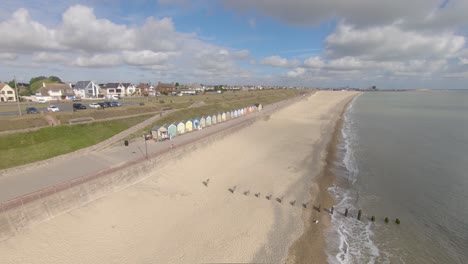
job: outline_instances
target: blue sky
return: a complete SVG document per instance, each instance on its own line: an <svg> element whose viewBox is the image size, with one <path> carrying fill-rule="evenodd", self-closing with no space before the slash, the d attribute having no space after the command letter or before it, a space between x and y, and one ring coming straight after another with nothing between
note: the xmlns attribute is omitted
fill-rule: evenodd
<svg viewBox="0 0 468 264"><path fill-rule="evenodd" d="M0 43L0 80L7 81L15 77L26 82L35 75L57 75L65 81L94 80L100 82L127 81L136 83L141 82L173 81L187 83L277 85L319 87L368 87L374 85L383 88L465 88L468 77L467 18L463 11L468 9L467 1L414 0L410 2L400 0L378 3L372 0L339 1L275 0L266 1L256 0L151 0L119 1L107 0L67 1L63 0L21 1L5 0L0 6L0 34L7 39Z"/></svg>

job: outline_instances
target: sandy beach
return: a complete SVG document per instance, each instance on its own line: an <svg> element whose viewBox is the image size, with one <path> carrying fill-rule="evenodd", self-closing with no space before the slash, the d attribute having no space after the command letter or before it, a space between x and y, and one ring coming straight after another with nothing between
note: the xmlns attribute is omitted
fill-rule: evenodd
<svg viewBox="0 0 468 264"><path fill-rule="evenodd" d="M357 94L353 92L329 92L321 91L258 121L234 133L221 137L209 138L192 146L176 149L165 158L158 159L155 167L145 180L22 232L0 244L1 263L238 263L326 263L322 233L328 221L325 213L318 214L310 208L314 205L330 206L325 191L331 181L325 172L326 158L335 129L345 106ZM319 225L310 224L311 219L321 220ZM308 206L305 210L301 204L308 202ZM309 254L303 255L305 247Z"/></svg>

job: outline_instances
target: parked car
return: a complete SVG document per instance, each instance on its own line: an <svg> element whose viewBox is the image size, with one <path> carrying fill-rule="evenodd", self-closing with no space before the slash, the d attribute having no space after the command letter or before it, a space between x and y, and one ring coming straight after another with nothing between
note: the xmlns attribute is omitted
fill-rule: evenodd
<svg viewBox="0 0 468 264"><path fill-rule="evenodd" d="M96 103L101 107L99 108L106 108L109 106L107 104L103 102L98 102L100 103Z"/></svg>
<svg viewBox="0 0 468 264"><path fill-rule="evenodd" d="M47 110L51 112L57 112L61 110L56 106L54 105L49 105L51 106L47 107Z"/></svg>
<svg viewBox="0 0 468 264"><path fill-rule="evenodd" d="M41 98L36 101L41 104L42 104L46 103L46 100Z"/></svg>
<svg viewBox="0 0 468 264"><path fill-rule="evenodd" d="M81 98L75 97L73 97L72 100L74 102L80 102L81 100Z"/></svg>
<svg viewBox="0 0 468 264"><path fill-rule="evenodd" d="M108 107L113 107L112 102L110 102L107 101L103 103Z"/></svg>
<svg viewBox="0 0 468 264"><path fill-rule="evenodd" d="M112 108L113 107L117 107L121 106L120 102L114 101L112 102L111 103Z"/></svg>
<svg viewBox="0 0 468 264"><path fill-rule="evenodd" d="M84 109L86 109L86 106L80 103L74 103L73 105L73 109L79 110Z"/></svg>
<svg viewBox="0 0 468 264"><path fill-rule="evenodd" d="M97 103L92 103L88 105L90 106L88 107L95 109L101 108L101 106Z"/></svg>
<svg viewBox="0 0 468 264"><path fill-rule="evenodd" d="M40 112L34 107L27 107L26 109L26 113L29 114L37 114Z"/></svg>

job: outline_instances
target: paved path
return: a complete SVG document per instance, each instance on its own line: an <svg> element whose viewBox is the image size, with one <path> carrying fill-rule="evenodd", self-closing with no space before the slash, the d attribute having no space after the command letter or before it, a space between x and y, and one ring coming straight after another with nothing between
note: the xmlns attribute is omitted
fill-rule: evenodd
<svg viewBox="0 0 468 264"><path fill-rule="evenodd" d="M256 120L258 116L269 114L283 106L287 106L296 100L291 99L263 107L262 112L258 112L217 124L199 131L195 131L184 135L175 137L172 141L156 142L150 140L145 142L143 138L132 141L128 146L124 146L123 141L118 144L113 144L120 141L126 136L150 124L159 118L159 115L149 119L132 128L121 133L105 141L91 147L91 151L81 152L80 155L69 155L65 158L59 159L48 164L31 169L19 170L13 171L0 179L0 202L4 202L23 195L30 193L68 181L79 177L96 174L106 170L121 166L132 161L144 159L147 151L149 156L154 156L166 152L172 144L181 146L216 133L227 130L246 123L247 122Z"/></svg>

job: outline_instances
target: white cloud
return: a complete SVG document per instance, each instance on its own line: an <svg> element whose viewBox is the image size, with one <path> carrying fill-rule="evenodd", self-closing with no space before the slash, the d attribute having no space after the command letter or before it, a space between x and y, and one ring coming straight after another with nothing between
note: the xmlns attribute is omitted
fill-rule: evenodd
<svg viewBox="0 0 468 264"><path fill-rule="evenodd" d="M300 68L300 67L287 72L287 76L291 78L296 78L296 77L304 75L306 71L304 68Z"/></svg>
<svg viewBox="0 0 468 264"><path fill-rule="evenodd" d="M133 65L157 65L162 64L167 62L170 57L175 54L160 52L155 52L148 50L145 50L141 51L127 51L123 52L124 61L128 64Z"/></svg>
<svg viewBox="0 0 468 264"><path fill-rule="evenodd" d="M289 60L285 58L279 57L281 56L270 56L265 58L260 61L261 64L269 66L278 67L293 67L298 65L301 63L297 60Z"/></svg>
<svg viewBox="0 0 468 264"><path fill-rule="evenodd" d="M42 63L64 63L69 62L69 58L67 58L64 54L52 52L39 52L33 56L32 61Z"/></svg>
<svg viewBox="0 0 468 264"><path fill-rule="evenodd" d="M316 68L320 68L324 66L325 64L323 60L318 56L314 56L309 58L304 61L304 65L305 67Z"/></svg>
<svg viewBox="0 0 468 264"><path fill-rule="evenodd" d="M336 31L327 37L325 41L326 45L326 55L332 58L340 58L346 56L352 56L366 59L385 60L397 60L434 58L436 59L453 57L464 48L465 42L465 38L450 32L440 33L435 35L421 32L405 31L395 25L390 25L378 27L373 27L365 29L357 29L348 25L342 24L337 27Z"/></svg>
<svg viewBox="0 0 468 264"><path fill-rule="evenodd" d="M18 57L18 55L14 53L0 53L0 60L16 60Z"/></svg>
<svg viewBox="0 0 468 264"><path fill-rule="evenodd" d="M86 56L81 56L76 59L74 63L74 65L82 67L107 67L116 66L121 64L121 59L118 55L112 54L94 54L96 55Z"/></svg>

